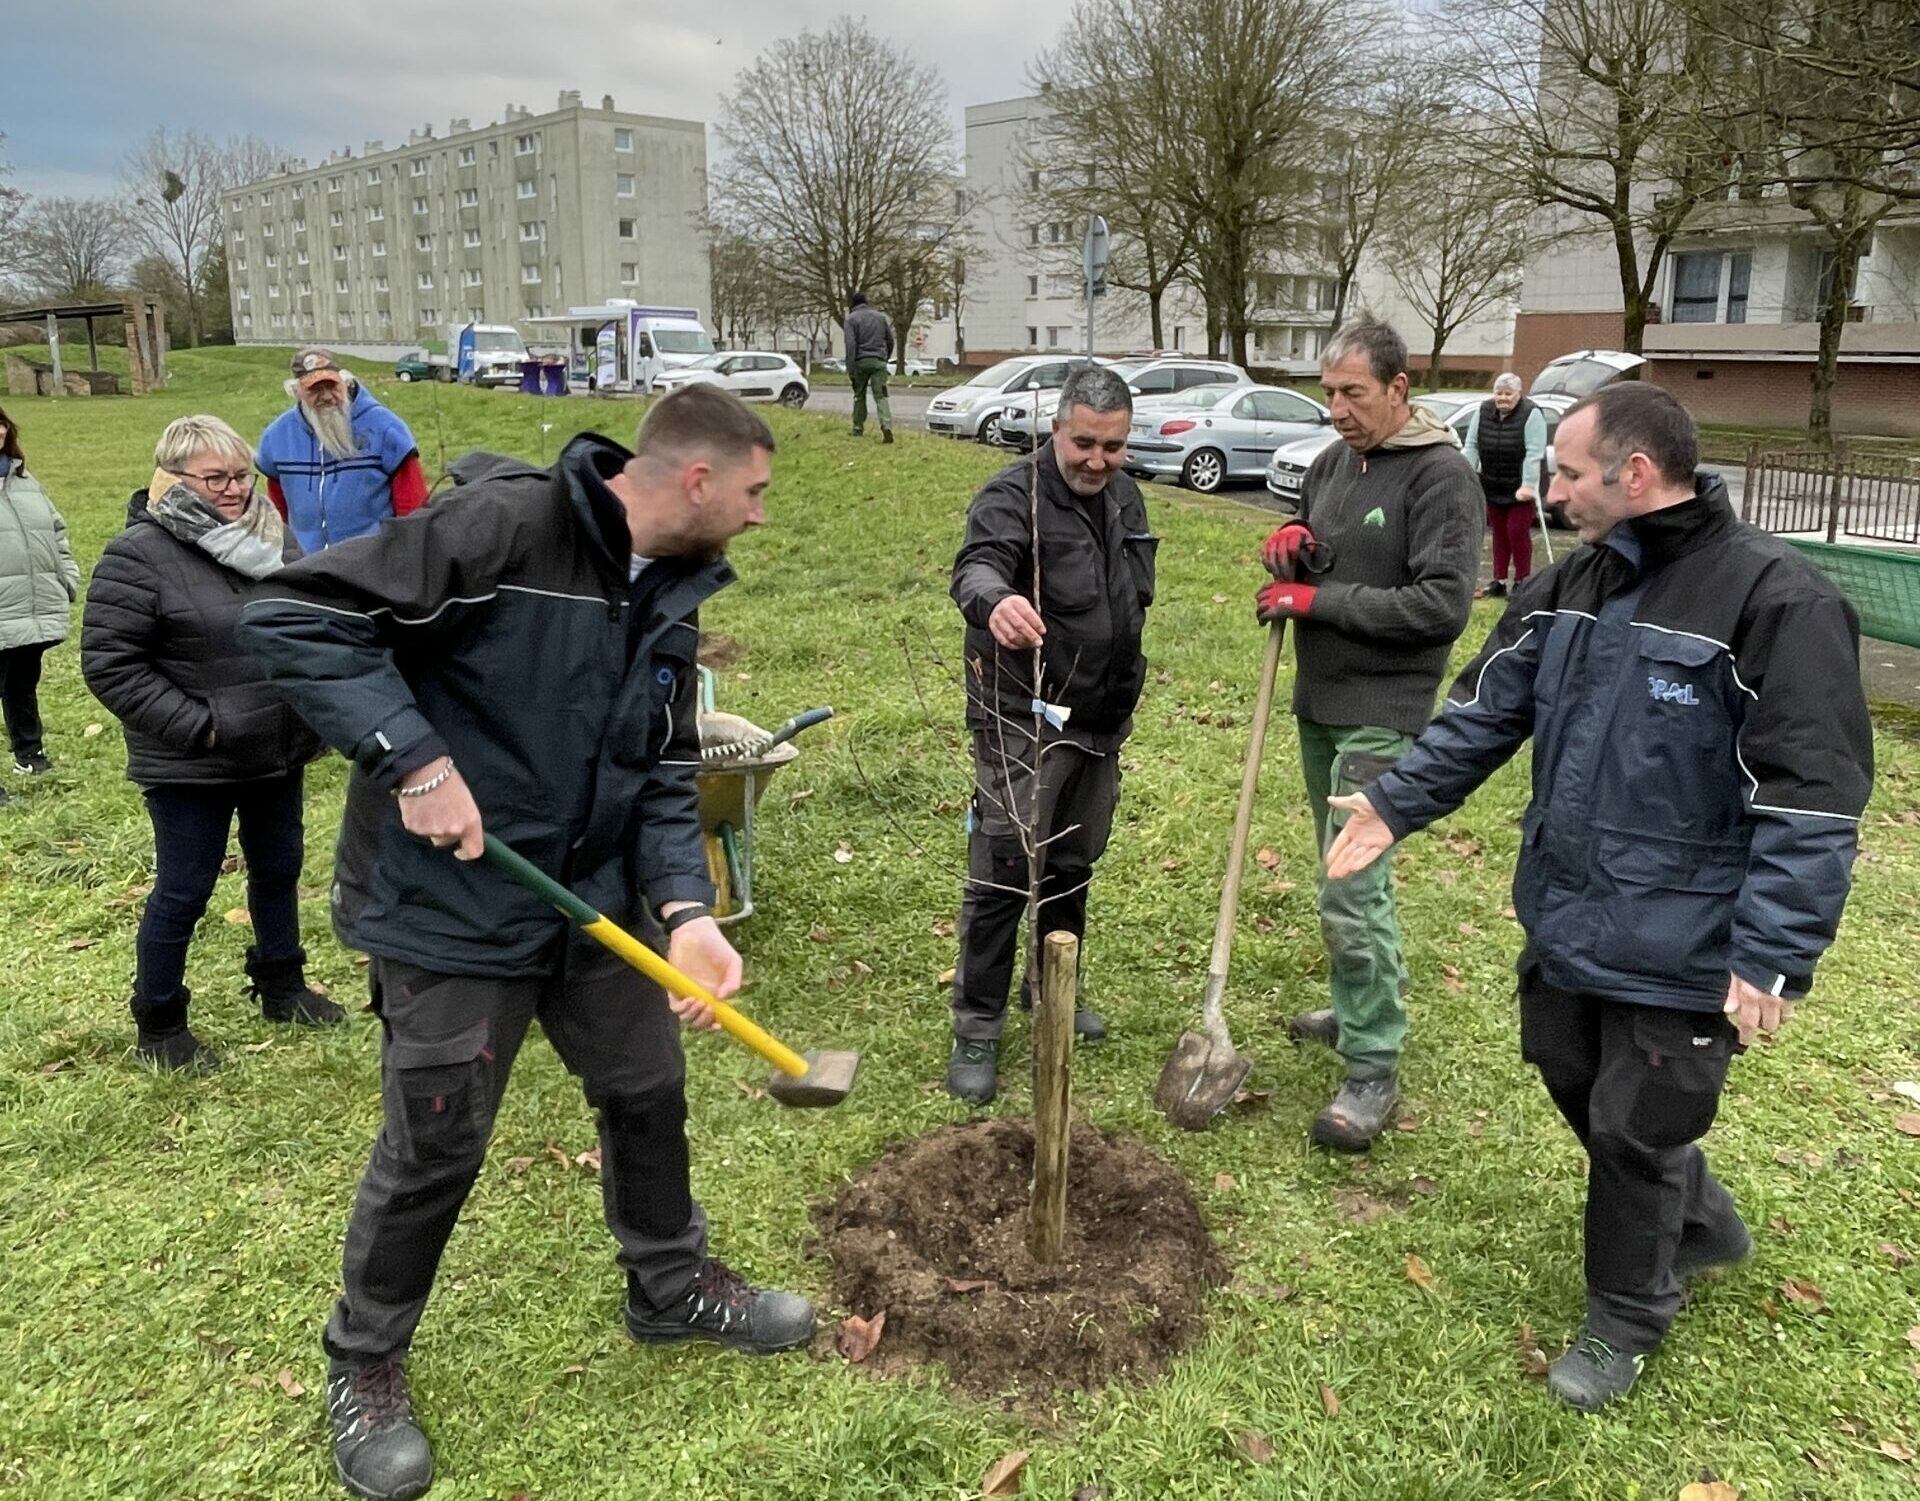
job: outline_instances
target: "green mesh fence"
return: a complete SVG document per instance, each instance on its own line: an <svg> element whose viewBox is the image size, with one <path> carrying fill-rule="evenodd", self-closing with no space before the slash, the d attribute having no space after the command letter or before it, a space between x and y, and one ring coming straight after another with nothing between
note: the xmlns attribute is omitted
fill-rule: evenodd
<svg viewBox="0 0 1920 1501"><path fill-rule="evenodd" d="M1786 539L1825 572L1858 611L1863 635L1920 649L1920 555L1797 539Z"/></svg>

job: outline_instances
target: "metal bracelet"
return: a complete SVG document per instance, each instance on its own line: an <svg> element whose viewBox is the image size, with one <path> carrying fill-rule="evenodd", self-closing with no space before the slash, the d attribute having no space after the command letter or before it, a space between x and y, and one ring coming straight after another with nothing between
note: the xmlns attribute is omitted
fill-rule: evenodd
<svg viewBox="0 0 1920 1501"><path fill-rule="evenodd" d="M397 787L394 791L395 796L401 798L416 798L430 794L448 781L454 773L455 765L452 757L448 756L442 769L426 781L411 788Z"/></svg>

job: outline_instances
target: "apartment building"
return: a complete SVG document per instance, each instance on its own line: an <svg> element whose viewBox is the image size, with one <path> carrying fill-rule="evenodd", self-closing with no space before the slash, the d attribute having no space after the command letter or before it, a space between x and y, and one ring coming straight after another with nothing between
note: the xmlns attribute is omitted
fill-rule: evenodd
<svg viewBox="0 0 1920 1501"><path fill-rule="evenodd" d="M1043 94L967 107L965 114L966 174L978 251L959 310L970 365L1028 351L1084 349L1086 309L1078 266L1082 224L1048 218L1034 208L1037 171L1085 169L1074 163L1045 169L1031 161L1028 146L1048 107ZM1332 267L1316 257L1277 260L1256 273L1249 357L1254 364L1305 377L1317 374L1320 351L1332 331L1336 284ZM1419 362L1431 342L1431 330L1400 293L1383 261L1371 257L1362 266L1349 302L1394 322ZM1512 308L1503 308L1456 331L1443 362L1451 372L1504 369L1512 343ZM1139 296L1116 291L1095 308L1095 350L1106 355L1149 347L1151 322ZM1171 349L1207 354L1205 306L1196 289L1180 283L1163 300L1163 342Z"/></svg>
<svg viewBox="0 0 1920 1501"><path fill-rule="evenodd" d="M706 204L706 137L703 123L616 111L611 95L587 108L577 91L564 91L548 114L509 105L502 120L480 127L456 118L441 137L429 126L411 132L403 148L369 140L359 156L342 149L317 167L300 160L226 195L223 206L235 338L242 344L330 343L406 347L443 336L447 325L475 320L510 324L616 298L705 309L710 291L708 253L698 225Z"/></svg>

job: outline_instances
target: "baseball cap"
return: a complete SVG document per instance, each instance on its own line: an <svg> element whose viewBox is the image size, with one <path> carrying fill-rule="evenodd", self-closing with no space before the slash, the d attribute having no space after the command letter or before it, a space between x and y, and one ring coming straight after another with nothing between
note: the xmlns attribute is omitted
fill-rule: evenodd
<svg viewBox="0 0 1920 1501"><path fill-rule="evenodd" d="M341 369L330 352L322 348L310 347L297 351L292 360L292 371L302 388L308 388L318 383L322 379L342 380Z"/></svg>

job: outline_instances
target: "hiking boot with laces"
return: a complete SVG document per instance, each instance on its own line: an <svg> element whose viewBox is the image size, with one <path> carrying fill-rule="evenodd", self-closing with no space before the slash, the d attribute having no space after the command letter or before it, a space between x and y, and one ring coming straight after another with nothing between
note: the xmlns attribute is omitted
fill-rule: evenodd
<svg viewBox="0 0 1920 1501"><path fill-rule="evenodd" d="M1337 1047L1339 1031L1336 1015L1330 1007L1295 1015L1288 1020L1286 1029L1289 1042L1297 1044L1304 1042L1315 1042L1331 1047Z"/></svg>
<svg viewBox="0 0 1920 1501"><path fill-rule="evenodd" d="M1644 1366L1645 1354L1620 1349L1584 1328L1569 1350L1549 1366L1547 1387L1560 1400L1582 1412L1598 1412L1610 1402L1623 1395L1631 1388Z"/></svg>
<svg viewBox="0 0 1920 1501"><path fill-rule="evenodd" d="M996 1093L997 1043L992 1039L956 1038L954 1044L947 1073L946 1086L950 1095L971 1105L985 1105L992 1102Z"/></svg>
<svg viewBox="0 0 1920 1501"><path fill-rule="evenodd" d="M708 1258L698 1266L690 1289L678 1306L655 1312L631 1288L624 1316L630 1337L641 1343L669 1343L692 1339L708 1339L749 1354L772 1354L808 1343L815 1330L815 1316L811 1305L797 1294L753 1288L743 1277L716 1259Z"/></svg>
<svg viewBox="0 0 1920 1501"><path fill-rule="evenodd" d="M356 1365L336 1360L330 1364L327 1391L335 1467L342 1484L354 1495L376 1501L402 1501L422 1495L432 1483L433 1471L431 1448L414 1418L402 1363L397 1357Z"/></svg>
<svg viewBox="0 0 1920 1501"><path fill-rule="evenodd" d="M1365 1079L1346 1078L1333 1101L1316 1116L1311 1127L1312 1140L1322 1146L1338 1151L1359 1152L1368 1150L1374 1140L1388 1125L1399 1099L1396 1075L1389 1074L1377 1078Z"/></svg>

